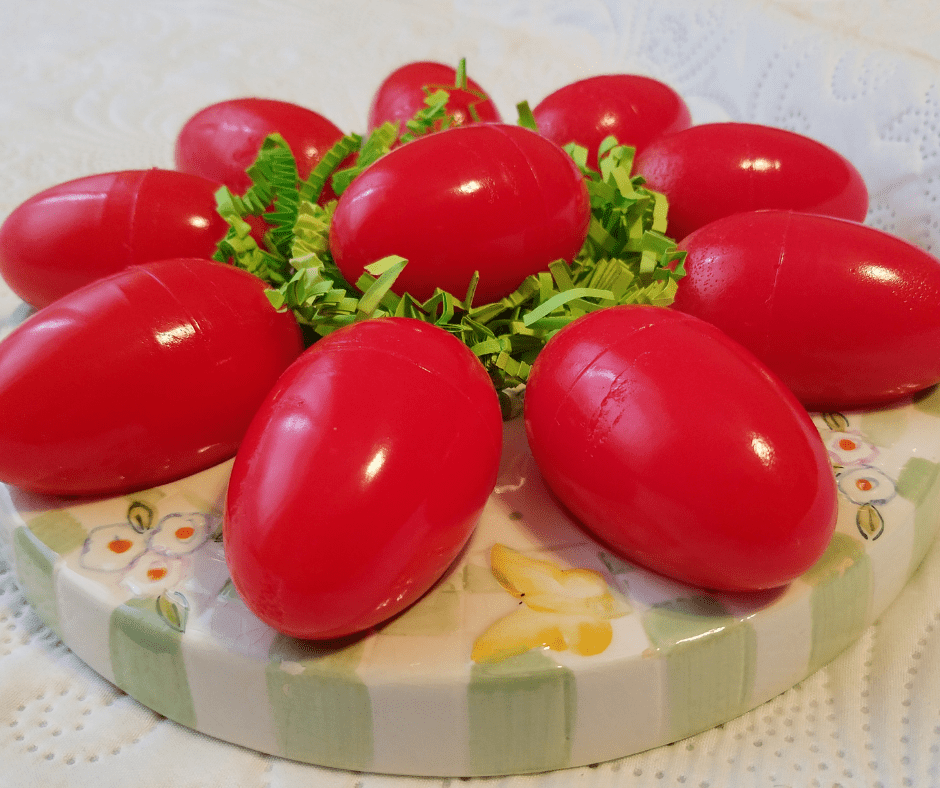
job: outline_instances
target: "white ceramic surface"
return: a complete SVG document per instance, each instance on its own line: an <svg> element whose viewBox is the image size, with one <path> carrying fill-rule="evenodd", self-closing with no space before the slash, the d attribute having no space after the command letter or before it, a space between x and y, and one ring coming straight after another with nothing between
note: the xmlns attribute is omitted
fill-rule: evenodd
<svg viewBox="0 0 940 788"><path fill-rule="evenodd" d="M44 186L89 172L172 163L172 137L188 115L205 104L234 95L273 95L313 105L350 130L362 127L370 93L386 73L403 60L468 58L472 74L492 92L508 117L521 97L534 102L557 86L588 73L632 69L667 80L688 97L698 121L732 118L777 124L820 138L857 162L874 193L869 221L937 252L940 227L937 214L940 104L938 97L940 24L930 3L668 0L652 5L629 2L467 2L297 3L284 0L144 4L94 0L79 5L43 0L0 8L0 35L8 57L0 78L0 214ZM940 651L936 637L940 560L934 552L898 601L839 658L751 713L671 747L659 748L597 767L501 780L499 785L613 785L931 785L938 773ZM306 766L211 740L161 718L92 674L31 611L4 564L0 691L1 785L122 785L129 769L135 785L355 786L447 784L447 780L412 780ZM875 617L911 564L891 562L872 589L865 615ZM886 454L900 434L896 418L874 427L870 418L862 430ZM642 594L629 614L611 620L612 629L642 619ZM887 529L865 555L899 549ZM624 578L600 565L614 591ZM16 301L4 292L4 312L17 313ZM896 513L909 499L895 495L889 508ZM842 527L855 541L862 538L848 521ZM900 465L883 473L897 485ZM568 652L546 652L549 658L569 659ZM229 686L215 686L217 695L234 694Z"/></svg>

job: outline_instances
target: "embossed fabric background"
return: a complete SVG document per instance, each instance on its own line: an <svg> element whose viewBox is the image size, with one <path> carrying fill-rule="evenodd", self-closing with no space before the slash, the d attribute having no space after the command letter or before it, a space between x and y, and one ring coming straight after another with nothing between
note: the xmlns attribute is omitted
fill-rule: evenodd
<svg viewBox="0 0 940 788"><path fill-rule="evenodd" d="M0 218L38 190L73 177L110 170L172 165L173 137L186 119L204 105L234 96L255 95L292 100L320 111L346 130L363 130L370 95L390 69L410 59L467 60L472 76L489 89L507 120L522 98L533 104L558 86L590 74L615 71L643 72L667 81L687 97L697 121L739 119L780 126L819 138L857 163L872 190L870 222L940 254L940 9L930 0L839 1L661 0L653 4L615 0L394 0L336 3L325 0L172 0L168 2L39 0L0 5ZM327 770L276 759L207 738L162 719L99 678L68 651L28 608L6 563L0 562L0 786L182 788L219 785L234 788L406 788L463 783L516 788L559 786L902 786L940 786L940 547L936 547L888 613L833 663L774 700L732 722L677 744L597 766L543 775L467 781L384 777ZM0 315L17 314L18 301L2 288Z"/></svg>

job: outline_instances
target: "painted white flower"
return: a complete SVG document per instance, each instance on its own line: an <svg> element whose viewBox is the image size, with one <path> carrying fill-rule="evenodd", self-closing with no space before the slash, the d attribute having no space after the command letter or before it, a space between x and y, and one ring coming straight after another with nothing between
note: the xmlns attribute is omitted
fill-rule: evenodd
<svg viewBox="0 0 940 788"><path fill-rule="evenodd" d="M190 554L204 544L210 535L209 518L203 513L175 513L163 517L156 527L149 532L149 549L164 556L181 556Z"/></svg>
<svg viewBox="0 0 940 788"><path fill-rule="evenodd" d="M180 583L183 574L184 562L181 558L163 556L157 553L148 551L130 567L121 582L125 586L136 596L145 597L155 597Z"/></svg>
<svg viewBox="0 0 940 788"><path fill-rule="evenodd" d="M868 463L878 454L878 448L858 432L851 431L835 431L823 436L830 459L836 464L842 466L858 465Z"/></svg>
<svg viewBox="0 0 940 788"><path fill-rule="evenodd" d="M894 481L878 469L870 466L862 466L839 474L838 479L838 486L842 493L853 503L861 505L869 503L885 503L895 496L896 490Z"/></svg>
<svg viewBox="0 0 940 788"><path fill-rule="evenodd" d="M109 572L123 571L132 565L147 549L147 537L137 532L127 522L119 524L100 526L91 530L83 546L80 558L80 565L87 569Z"/></svg>

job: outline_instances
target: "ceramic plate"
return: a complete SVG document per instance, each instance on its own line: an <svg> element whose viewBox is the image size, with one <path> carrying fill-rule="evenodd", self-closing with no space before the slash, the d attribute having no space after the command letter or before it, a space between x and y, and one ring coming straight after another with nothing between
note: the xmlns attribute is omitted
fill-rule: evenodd
<svg viewBox="0 0 940 788"><path fill-rule="evenodd" d="M909 579L935 536L940 486L940 394L933 393L878 412L814 415L832 461L840 492L839 522L831 546L812 569L784 589L754 594L715 594L682 585L622 561L586 536L549 497L528 450L520 418L506 424L503 462L497 485L467 549L437 586L406 613L365 636L326 645L284 638L259 621L240 601L228 577L220 535L221 507L231 463L155 489L107 500L75 504L8 491L3 526L21 585L39 615L79 657L107 679L159 714L223 740L296 760L360 771L413 775L488 775L541 771L600 762L666 744L729 720L786 690L831 660L877 618ZM553 603L529 608L521 591L545 591Z"/></svg>

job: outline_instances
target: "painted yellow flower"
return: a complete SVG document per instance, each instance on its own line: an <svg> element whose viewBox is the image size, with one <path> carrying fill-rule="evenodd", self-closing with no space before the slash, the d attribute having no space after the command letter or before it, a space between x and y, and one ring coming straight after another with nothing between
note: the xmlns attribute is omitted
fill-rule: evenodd
<svg viewBox="0 0 940 788"><path fill-rule="evenodd" d="M475 662L496 662L532 649L546 647L559 651L568 649L580 655L589 656L603 652L612 641L613 632L610 620L627 614L631 609L625 600L612 592L602 575L594 570L579 568L563 569L548 561L531 558L502 544L495 544L491 551L491 567L494 576L504 588L522 602L517 609L495 622L475 641L471 656Z"/></svg>

